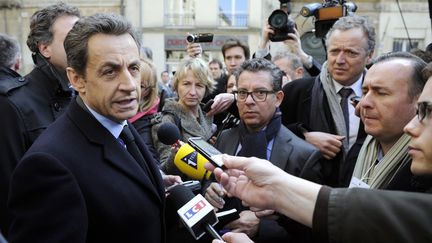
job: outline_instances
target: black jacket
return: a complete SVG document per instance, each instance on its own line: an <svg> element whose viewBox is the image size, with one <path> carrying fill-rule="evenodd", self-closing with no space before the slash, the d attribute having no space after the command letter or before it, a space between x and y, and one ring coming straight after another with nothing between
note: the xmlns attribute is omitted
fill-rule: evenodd
<svg viewBox="0 0 432 243"><path fill-rule="evenodd" d="M135 129L130 126L137 146L149 170L143 170L126 149L116 140L111 133L77 102L73 101L65 113L44 132L31 147L20 162L12 176L9 206L13 216L9 238L11 242L106 242L134 242L163 243L165 238L164 223L165 192L159 169Z"/></svg>
<svg viewBox="0 0 432 243"><path fill-rule="evenodd" d="M61 115L69 103L73 94L68 85L66 74L61 75L43 58L39 55L35 56L37 65L30 73L23 78L8 79L1 82L0 89L0 112L3 116L0 120L0 150L0 189L0 221L1 229L3 234L7 233L8 216L6 213L6 203L10 178L13 170L26 151L36 139L55 119Z"/></svg>
<svg viewBox="0 0 432 243"><path fill-rule="evenodd" d="M313 216L313 230L319 242L330 242L339 243L348 242L352 243L375 242L387 242L398 243L413 242L420 243L432 242L432 231L430 230L432 226L432 208L431 203L432 199L432 195L427 193L419 193L392 191L362 189L358 188L348 189L331 189L323 186L319 193Z"/></svg>
<svg viewBox="0 0 432 243"><path fill-rule="evenodd" d="M4 66L0 66L0 86L3 80L7 80L21 77L22 76L13 70L9 68Z"/></svg>

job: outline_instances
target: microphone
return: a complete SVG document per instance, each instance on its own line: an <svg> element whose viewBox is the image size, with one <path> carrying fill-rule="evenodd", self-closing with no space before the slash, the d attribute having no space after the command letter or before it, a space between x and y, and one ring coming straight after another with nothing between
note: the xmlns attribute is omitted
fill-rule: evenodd
<svg viewBox="0 0 432 243"><path fill-rule="evenodd" d="M187 176L197 180L210 179L211 172L207 171L204 167L205 163L209 162L208 160L188 144L183 144L178 150L174 158L174 163L179 170Z"/></svg>
<svg viewBox="0 0 432 243"><path fill-rule="evenodd" d="M167 145L172 145L177 146L178 150L174 158L174 163L179 170L186 175L191 178L197 180L210 179L211 172L207 171L203 165L209 161L188 144L184 143L180 141L180 132L178 128L175 124L169 123L164 123L158 128L157 133L158 137L161 142Z"/></svg>
<svg viewBox="0 0 432 243"><path fill-rule="evenodd" d="M213 227L218 221L213 206L200 194L195 196L190 189L182 185L178 185L170 190L170 196L179 216L181 220L185 226L196 240L200 239L206 232L211 235L215 239L223 240L220 236Z"/></svg>
<svg viewBox="0 0 432 243"><path fill-rule="evenodd" d="M174 145L178 147L179 147L184 143L180 141L181 136L180 132L177 126L176 125L169 122L168 122L161 124L157 131L157 134L159 141L166 145Z"/></svg>

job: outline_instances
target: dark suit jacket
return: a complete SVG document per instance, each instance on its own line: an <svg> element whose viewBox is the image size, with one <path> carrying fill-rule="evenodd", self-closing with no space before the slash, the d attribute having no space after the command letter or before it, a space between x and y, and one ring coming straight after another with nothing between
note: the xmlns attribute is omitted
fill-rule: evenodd
<svg viewBox="0 0 432 243"><path fill-rule="evenodd" d="M270 157L271 162L288 173L315 182L320 183L322 178L319 161L321 157L320 151L310 144L299 138L282 125L274 140L272 151ZM294 242L306 242L311 233L309 229L295 222L291 222L290 233L288 234L286 230L275 221L273 220L262 219L260 222L258 236L255 240L258 242L269 242L273 243L282 242L287 242L288 238ZM224 153L235 155L238 147L240 137L239 133L240 129L237 127L222 132L215 145L217 149ZM227 210L234 207L240 211L244 209L241 205L240 200L226 199L226 204L223 210Z"/></svg>
<svg viewBox="0 0 432 243"><path fill-rule="evenodd" d="M269 160L274 164L288 173L305 179L319 183L321 179L319 159L321 158L321 153L312 145L299 138L285 127L281 125L281 128L277 134L274 141L271 155ZM223 153L235 155L240 140L239 127L236 127L222 132L215 145L216 148Z"/></svg>
<svg viewBox="0 0 432 243"><path fill-rule="evenodd" d="M283 86L284 98L280 106L280 109L282 113L282 123L298 136L304 138L302 132L302 128L305 128L310 131L311 120L310 116L312 108L312 89L315 81L315 77L295 80ZM360 120L360 124L356 141L345 157L345 160L341 151L333 160L329 161L323 159L322 168L325 179L324 183L328 185L339 187L341 186L348 187L357 157L366 136L363 123ZM337 134L336 129L327 99L325 93L322 102L324 108L321 112L325 115L326 121L330 128L328 131L319 131L333 134Z"/></svg>
<svg viewBox="0 0 432 243"><path fill-rule="evenodd" d="M159 242L164 242L164 210L165 202L161 176L157 167L146 147L130 124L131 130L155 180L155 186L128 152L92 115L73 101L65 114L50 126L35 142L20 162L12 176L9 206L13 216L9 242Z"/></svg>

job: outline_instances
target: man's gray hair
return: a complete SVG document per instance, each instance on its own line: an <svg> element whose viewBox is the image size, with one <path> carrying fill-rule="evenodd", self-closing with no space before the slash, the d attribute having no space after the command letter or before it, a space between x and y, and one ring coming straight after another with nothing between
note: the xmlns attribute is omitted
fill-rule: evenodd
<svg viewBox="0 0 432 243"><path fill-rule="evenodd" d="M282 84L283 72L273 63L266 59L262 58L256 58L246 61L236 70L234 74L236 78L237 87L238 85L239 76L245 71L253 72L255 73L261 71L269 72L271 76L272 85L273 87L273 91L280 91L282 88Z"/></svg>
<svg viewBox="0 0 432 243"><path fill-rule="evenodd" d="M16 62L17 58L19 58L21 54L20 52L20 48L19 44L16 39L13 38L5 34L1 33L0 34L0 66L4 66L9 68L13 66Z"/></svg>
<svg viewBox="0 0 432 243"><path fill-rule="evenodd" d="M290 67L293 71L297 69L298 68L303 67L303 65L299 56L294 54L287 51L282 51L284 52L279 52L274 55L272 59L273 63L274 62L278 60L286 58L287 59L290 61L291 67Z"/></svg>
<svg viewBox="0 0 432 243"><path fill-rule="evenodd" d="M96 34L121 35L129 33L134 40L139 50L141 45L137 36L131 24L127 21L125 17L111 13L99 13L91 16L82 18L77 21L65 38L64 45L67 57L68 66L73 67L78 74L85 76L85 70L88 59L88 42L91 37Z"/></svg>
<svg viewBox="0 0 432 243"><path fill-rule="evenodd" d="M375 48L376 39L376 35L374 27L371 25L367 18L361 16L357 16L353 15L355 16L348 16L342 17L337 20L329 31L326 36L326 46L328 47L329 43L328 42L332 33L336 30L344 31L356 28L360 28L366 36L368 41L367 40L367 45L366 50L369 54L373 52Z"/></svg>

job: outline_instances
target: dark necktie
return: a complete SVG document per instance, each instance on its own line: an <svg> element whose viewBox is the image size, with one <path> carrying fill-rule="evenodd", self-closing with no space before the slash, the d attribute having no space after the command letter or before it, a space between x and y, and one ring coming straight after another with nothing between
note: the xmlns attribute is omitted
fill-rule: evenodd
<svg viewBox="0 0 432 243"><path fill-rule="evenodd" d="M348 97L351 95L352 91L352 89L350 88L342 88L339 92L340 97L341 95L341 100L340 105L342 109L345 122L346 128L347 139L349 139L349 110L348 105L349 105L348 101Z"/></svg>
<svg viewBox="0 0 432 243"><path fill-rule="evenodd" d="M140 166L143 170L145 174L147 174L150 179L155 186L155 182L153 177L148 166L143 157L136 143L135 144L135 139L131 131L128 126L124 126L122 131L119 137L122 144L125 145L127 150L132 156Z"/></svg>

